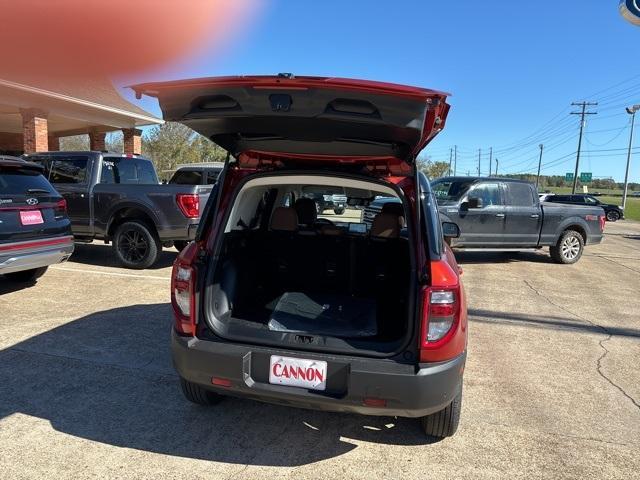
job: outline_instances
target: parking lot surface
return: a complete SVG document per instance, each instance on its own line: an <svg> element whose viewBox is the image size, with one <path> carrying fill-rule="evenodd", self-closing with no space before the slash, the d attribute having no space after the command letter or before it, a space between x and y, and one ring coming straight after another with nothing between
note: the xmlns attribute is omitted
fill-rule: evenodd
<svg viewBox="0 0 640 480"><path fill-rule="evenodd" d="M125 270L114 266L109 245L78 245L70 262L52 267L35 286L20 289L0 279L0 479L41 478L248 478L640 478L640 455L640 223L620 222L607 225L604 244L587 248L579 264L568 266L553 264L546 252L506 253L458 253L469 298L470 336L461 425L455 437L427 445L416 420L317 412L230 398L209 409L188 404L183 398L170 360L169 343L171 316L168 300L170 267L177 252L166 248L156 268L143 271Z"/></svg>

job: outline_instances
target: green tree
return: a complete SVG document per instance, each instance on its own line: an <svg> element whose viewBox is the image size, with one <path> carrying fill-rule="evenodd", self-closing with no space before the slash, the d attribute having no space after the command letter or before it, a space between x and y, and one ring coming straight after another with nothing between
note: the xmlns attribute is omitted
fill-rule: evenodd
<svg viewBox="0 0 640 480"><path fill-rule="evenodd" d="M209 140L186 126L175 122L167 122L162 125L151 128L142 138L142 153L153 161L161 178L166 176L180 164L217 161L224 161L226 157L226 151Z"/></svg>
<svg viewBox="0 0 640 480"><path fill-rule="evenodd" d="M448 175L449 171L449 163L442 161L432 161L428 158L419 161L419 169L425 173L429 179L434 179Z"/></svg>
<svg viewBox="0 0 640 480"><path fill-rule="evenodd" d="M67 136L59 138L60 148L61 151L89 151L89 136L85 134L83 135Z"/></svg>

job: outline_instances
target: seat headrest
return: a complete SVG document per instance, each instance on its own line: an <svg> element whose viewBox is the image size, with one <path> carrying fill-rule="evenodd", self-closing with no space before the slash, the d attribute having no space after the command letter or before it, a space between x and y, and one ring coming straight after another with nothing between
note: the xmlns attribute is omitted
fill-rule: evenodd
<svg viewBox="0 0 640 480"><path fill-rule="evenodd" d="M317 218L317 208L316 203L313 199L309 198L301 198L295 201L294 207L297 214L299 223L306 225L312 225L316 222Z"/></svg>
<svg viewBox="0 0 640 480"><path fill-rule="evenodd" d="M270 230L275 231L295 232L298 228L298 218L296 212L293 208L285 207L277 207L272 214L270 224Z"/></svg>
<svg viewBox="0 0 640 480"><path fill-rule="evenodd" d="M404 209L402 203L390 202L388 203L383 204L381 211L383 213L390 213L394 214L398 216L404 216Z"/></svg>
<svg viewBox="0 0 640 480"><path fill-rule="evenodd" d="M404 208L402 203L390 202L386 203L382 206L381 213L388 213L393 214L399 217L400 228L404 227L405 221L404 214L405 216Z"/></svg>
<svg viewBox="0 0 640 480"><path fill-rule="evenodd" d="M370 236L381 238L398 238L401 225L401 217L395 214L389 213L380 213L375 217L370 230Z"/></svg>

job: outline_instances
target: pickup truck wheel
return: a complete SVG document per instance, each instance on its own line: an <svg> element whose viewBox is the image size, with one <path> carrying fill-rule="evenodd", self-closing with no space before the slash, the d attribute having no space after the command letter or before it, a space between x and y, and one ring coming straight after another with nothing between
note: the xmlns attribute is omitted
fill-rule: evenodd
<svg viewBox="0 0 640 480"><path fill-rule="evenodd" d="M191 402L199 405L208 406L218 403L223 398L219 394L209 391L194 383L188 381L182 378L180 378L181 389L185 398Z"/></svg>
<svg viewBox="0 0 640 480"><path fill-rule="evenodd" d="M584 249L584 241L582 236L578 232L571 230L566 230L560 237L556 246L550 247L550 255L555 262L563 264L572 264L577 262L580 258Z"/></svg>
<svg viewBox="0 0 640 480"><path fill-rule="evenodd" d="M449 405L445 409L423 417L420 420L425 434L430 437L443 438L451 436L456 432L459 424L461 410L462 394L462 388Z"/></svg>
<svg viewBox="0 0 640 480"><path fill-rule="evenodd" d="M177 240L179 241L174 241L173 244L176 249L179 253L180 252L190 243L187 241L181 241Z"/></svg>
<svg viewBox="0 0 640 480"><path fill-rule="evenodd" d="M161 245L158 239L151 231L147 225L136 221L129 221L118 226L115 232L113 243L113 250L120 263L127 268L136 269L142 269L147 268L154 264L158 256L161 249Z"/></svg>
<svg viewBox="0 0 640 480"><path fill-rule="evenodd" d="M48 267L42 267L33 269L16 272L5 274L5 276L8 280L16 282L33 283L45 273Z"/></svg>
<svg viewBox="0 0 640 480"><path fill-rule="evenodd" d="M606 217L607 221L614 222L620 219L620 217L619 213L614 210L607 212Z"/></svg>

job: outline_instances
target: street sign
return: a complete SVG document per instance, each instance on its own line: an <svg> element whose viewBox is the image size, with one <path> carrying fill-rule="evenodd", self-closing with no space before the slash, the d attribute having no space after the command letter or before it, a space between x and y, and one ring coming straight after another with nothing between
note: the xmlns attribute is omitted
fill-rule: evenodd
<svg viewBox="0 0 640 480"><path fill-rule="evenodd" d="M583 183L590 183L592 180L592 172L581 172L580 175L580 181Z"/></svg>
<svg viewBox="0 0 640 480"><path fill-rule="evenodd" d="M566 173L565 176L565 180L568 181L572 181L574 177L574 174L572 173Z"/></svg>

